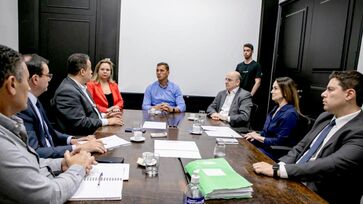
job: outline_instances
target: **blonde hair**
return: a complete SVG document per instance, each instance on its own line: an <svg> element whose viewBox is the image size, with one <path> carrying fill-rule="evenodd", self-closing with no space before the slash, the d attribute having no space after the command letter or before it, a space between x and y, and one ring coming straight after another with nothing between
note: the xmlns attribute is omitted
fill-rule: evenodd
<svg viewBox="0 0 363 204"><path fill-rule="evenodd" d="M114 65L112 61L111 62L110 58L106 58L101 60L96 64L95 69L92 77L92 81L95 81L100 82L100 78L98 73L100 68L101 64L106 63L110 65L110 72L111 70L110 76L108 80L108 81L113 83L114 82L113 77L113 69Z"/></svg>

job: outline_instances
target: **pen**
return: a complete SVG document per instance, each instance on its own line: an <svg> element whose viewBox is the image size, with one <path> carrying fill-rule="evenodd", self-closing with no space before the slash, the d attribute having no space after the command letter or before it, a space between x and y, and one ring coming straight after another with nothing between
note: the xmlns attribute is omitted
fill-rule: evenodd
<svg viewBox="0 0 363 204"><path fill-rule="evenodd" d="M99 174L98 182L98 186L99 186L102 179L103 173L102 171L100 175Z"/></svg>

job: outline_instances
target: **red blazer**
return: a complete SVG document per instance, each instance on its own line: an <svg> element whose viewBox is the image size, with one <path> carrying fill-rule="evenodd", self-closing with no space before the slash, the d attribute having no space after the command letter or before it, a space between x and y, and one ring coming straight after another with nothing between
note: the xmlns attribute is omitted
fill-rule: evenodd
<svg viewBox="0 0 363 204"><path fill-rule="evenodd" d="M106 112L108 107L108 102L102 90L101 84L99 82L91 81L87 83L87 87L91 95L92 96L97 107L100 112ZM123 103L124 103L118 87L117 83L113 82L109 82L109 86L113 97L114 103L114 105L116 105L121 109L123 109Z"/></svg>

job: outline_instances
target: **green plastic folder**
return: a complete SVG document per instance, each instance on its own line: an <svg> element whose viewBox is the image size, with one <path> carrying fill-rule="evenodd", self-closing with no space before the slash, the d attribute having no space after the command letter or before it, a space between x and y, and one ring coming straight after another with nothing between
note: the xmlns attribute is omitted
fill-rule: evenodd
<svg viewBox="0 0 363 204"><path fill-rule="evenodd" d="M200 182L200 189L206 199L220 199L243 198L251 198L253 190L250 182L236 172L234 170L224 158L219 158L215 159L196 160L189 163L185 166L185 171L191 176L194 170L199 170Z"/></svg>

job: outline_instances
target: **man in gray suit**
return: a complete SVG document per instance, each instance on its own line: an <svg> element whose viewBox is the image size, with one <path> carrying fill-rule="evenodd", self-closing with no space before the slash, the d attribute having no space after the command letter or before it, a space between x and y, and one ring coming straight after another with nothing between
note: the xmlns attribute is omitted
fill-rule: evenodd
<svg viewBox="0 0 363 204"><path fill-rule="evenodd" d="M209 106L207 110L207 114L214 120L219 120L228 122L232 127L246 127L249 121L252 105L252 97L250 93L239 87L240 81L240 75L237 71L233 71L226 74L225 81L226 90L220 91L217 95L214 100Z"/></svg>
<svg viewBox="0 0 363 204"><path fill-rule="evenodd" d="M363 113L360 108L363 101L363 75L356 71L345 71L343 72L334 72L329 76L330 80L325 91L321 94L325 112L320 114L310 132L285 156L279 159L280 163L272 165L265 162L261 162L253 164L254 170L258 173L277 178L287 178L304 182L306 186L320 195L330 203L358 203L363 193L363 188L358 187L363 183L363 130L362 126L363 122Z"/></svg>
<svg viewBox="0 0 363 204"><path fill-rule="evenodd" d="M88 153L84 151L80 151L79 153L66 151L64 155L64 159L40 159L34 149L26 145L27 136L22 120L14 115L19 111L24 110L27 106L27 99L29 88L28 81L29 77L29 73L21 55L17 52L5 46L0 45L0 99L0 139L0 203L63 203L69 199L76 191L83 179L86 173L94 162L94 158ZM53 176L57 172L63 172L57 176Z"/></svg>
<svg viewBox="0 0 363 204"><path fill-rule="evenodd" d="M93 134L98 127L109 125L123 125L121 112L111 112L106 114L99 112L92 98L87 89L86 84L91 79L92 75L91 63L88 55L79 53L75 53L70 56L67 61L68 75L62 82L56 91L54 97L51 102L51 104L55 109L57 123L62 131L68 134L77 135L84 135Z"/></svg>

